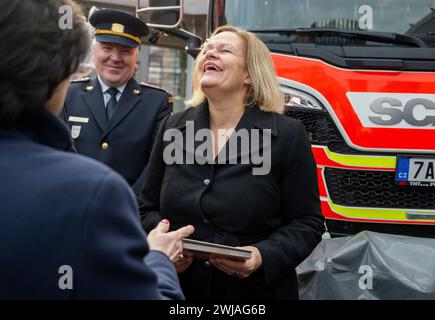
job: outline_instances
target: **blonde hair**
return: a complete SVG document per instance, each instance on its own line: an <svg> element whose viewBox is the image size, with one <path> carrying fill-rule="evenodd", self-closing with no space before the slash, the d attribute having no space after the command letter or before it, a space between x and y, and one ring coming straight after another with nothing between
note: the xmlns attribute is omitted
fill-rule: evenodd
<svg viewBox="0 0 435 320"><path fill-rule="evenodd" d="M246 56L245 58L247 71L251 81L251 83L246 101L246 105L257 104L262 111L282 113L284 109L284 99L278 83L270 53L266 46L257 36L252 33L230 25L222 26L215 30L210 39L216 35L223 32L235 32L243 41L246 48ZM206 97L199 84L201 71L198 65L197 58L193 72L193 87L194 91L192 99L186 103L194 107L206 101Z"/></svg>

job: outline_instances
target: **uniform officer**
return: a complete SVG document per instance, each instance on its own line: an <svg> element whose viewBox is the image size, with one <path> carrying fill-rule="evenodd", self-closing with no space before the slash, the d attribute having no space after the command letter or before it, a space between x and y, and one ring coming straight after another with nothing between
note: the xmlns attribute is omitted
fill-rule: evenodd
<svg viewBox="0 0 435 320"><path fill-rule="evenodd" d="M172 111L172 96L162 89L150 86L144 83L138 83L133 77L136 66L138 47L141 42L140 38L148 33L148 27L139 19L125 12L116 10L103 9L95 12L90 18L90 23L95 29L95 39L92 50L97 76L92 79L88 77L71 83L67 95L62 116L71 129L71 133L75 147L79 153L89 156L106 164L122 175L132 187L137 194L143 183L143 175L160 121Z"/></svg>

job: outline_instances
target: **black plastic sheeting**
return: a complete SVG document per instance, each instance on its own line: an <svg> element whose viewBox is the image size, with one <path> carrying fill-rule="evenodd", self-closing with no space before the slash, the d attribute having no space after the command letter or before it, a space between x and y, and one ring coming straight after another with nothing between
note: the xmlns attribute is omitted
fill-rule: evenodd
<svg viewBox="0 0 435 320"><path fill-rule="evenodd" d="M363 231L353 236L329 239L323 239L308 258L297 267L300 300L327 299L346 299L350 300L363 299L371 300L386 299L430 299L435 300L435 239L420 238Z"/></svg>

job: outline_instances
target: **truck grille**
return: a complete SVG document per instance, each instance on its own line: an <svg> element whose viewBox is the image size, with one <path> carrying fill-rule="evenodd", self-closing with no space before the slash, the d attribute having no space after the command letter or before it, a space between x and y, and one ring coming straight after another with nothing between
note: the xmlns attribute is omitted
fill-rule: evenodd
<svg viewBox="0 0 435 320"><path fill-rule="evenodd" d="M434 190L430 188L415 188L395 185L395 172L353 170L329 168L325 168L325 179L331 200L336 204L345 206L364 207L398 208L409 209L435 209L435 199ZM285 111L285 115L299 120L303 123L312 144L321 145L326 145L331 151L344 154L361 154L374 155L378 154L385 155L385 153L365 152L354 149L348 146L341 135L328 113L303 111L299 109L287 108Z"/></svg>
<svg viewBox="0 0 435 320"><path fill-rule="evenodd" d="M348 146L328 113L305 111L298 109L290 108L286 108L285 113L286 116L300 120L304 125L311 144L320 145L327 145L330 151L343 154L380 155L383 153L377 152L367 152L354 149Z"/></svg>
<svg viewBox="0 0 435 320"><path fill-rule="evenodd" d="M435 194L433 189L429 188L424 188L400 187L395 184L395 172L349 170L330 168L325 168L325 177L328 190L331 200L336 204L347 206L370 207L417 209L435 209Z"/></svg>
<svg viewBox="0 0 435 320"><path fill-rule="evenodd" d="M289 108L284 111L286 116L300 120L304 125L307 133L309 137L312 144L327 145L330 143L336 143L341 141L345 142L344 141L335 125L330 117L327 113L314 112L295 110Z"/></svg>

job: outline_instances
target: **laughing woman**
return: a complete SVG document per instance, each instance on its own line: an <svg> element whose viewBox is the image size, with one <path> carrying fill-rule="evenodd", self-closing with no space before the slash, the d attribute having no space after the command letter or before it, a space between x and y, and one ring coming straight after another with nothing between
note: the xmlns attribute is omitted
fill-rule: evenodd
<svg viewBox="0 0 435 320"><path fill-rule="evenodd" d="M146 174L142 195L141 215L144 228L150 230L163 218L169 219L175 228L190 224L195 226L194 239L239 247L251 251L251 259L240 261L210 256L208 261L199 261L186 256L174 261L187 299L298 299L298 291L295 267L306 258L320 241L324 228L319 199L315 163L303 125L298 121L283 116L283 101L268 49L254 34L226 25L216 30L197 57L194 74L197 84L191 108L167 118L161 126ZM173 156L182 150L183 157Z"/></svg>

